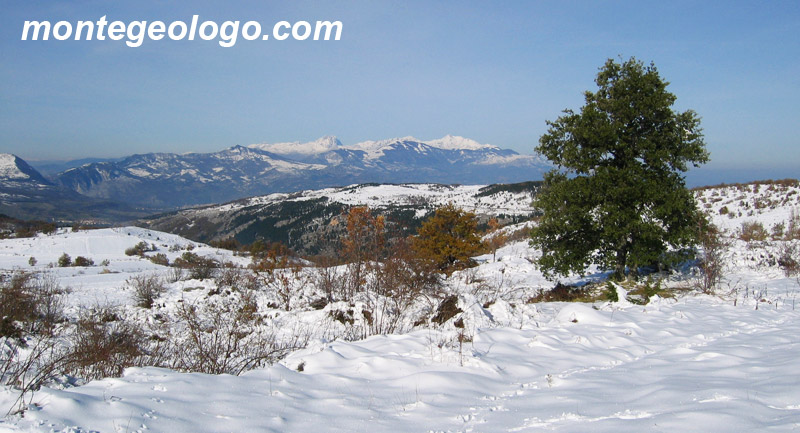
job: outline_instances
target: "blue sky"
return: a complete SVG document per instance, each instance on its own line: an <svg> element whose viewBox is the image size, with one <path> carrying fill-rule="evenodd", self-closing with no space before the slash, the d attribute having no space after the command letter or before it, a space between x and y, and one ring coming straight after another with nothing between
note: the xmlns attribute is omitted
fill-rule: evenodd
<svg viewBox="0 0 800 433"><path fill-rule="evenodd" d="M700 114L712 160L706 169L732 173L746 169L773 177L800 176L800 2L628 1L293 1L193 2L157 0L131 2L79 1L3 1L0 27L0 152L14 153L28 160L118 156L150 152L209 152L240 144L309 140L333 134L346 143L410 135L428 140L452 133L530 154L550 121L566 108L580 109L584 90L593 90L596 71L609 56L653 61L678 98L676 109L693 109ZM24 20L96 20L106 14L108 20L189 21L194 13L202 20L257 20L267 27L280 20L341 20L344 26L341 41L239 41L230 49L205 41L145 41L140 48L128 48L123 41L20 41Z"/></svg>

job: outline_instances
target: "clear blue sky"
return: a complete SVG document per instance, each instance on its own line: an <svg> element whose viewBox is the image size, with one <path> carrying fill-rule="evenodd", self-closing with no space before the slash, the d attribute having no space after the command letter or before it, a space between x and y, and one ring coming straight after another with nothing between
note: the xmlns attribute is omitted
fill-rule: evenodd
<svg viewBox="0 0 800 433"><path fill-rule="evenodd" d="M149 0L130 2L108 1L0 1L3 12L0 21L0 152L12 152L26 159L68 159L91 156L110 157L149 152L209 152L240 144L312 140L324 135L336 135L345 143L410 135L426 140L452 133L530 154L547 125L566 108L580 108L584 90L593 89L597 68L610 56L653 61L678 98L677 109L693 109L701 115L712 162L709 169L752 169L800 178L800 1L507 1L244 1L240 2ZM108 20L189 21L194 13L204 20L257 20L267 27L280 20L341 20L344 28L341 41L238 41L232 49L203 41L145 41L140 48L128 48L123 41L20 41L24 20L96 20L106 14Z"/></svg>

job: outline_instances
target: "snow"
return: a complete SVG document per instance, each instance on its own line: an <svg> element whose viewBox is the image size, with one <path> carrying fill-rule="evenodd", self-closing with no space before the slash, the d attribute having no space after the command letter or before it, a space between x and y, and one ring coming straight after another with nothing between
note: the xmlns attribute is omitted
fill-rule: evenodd
<svg viewBox="0 0 800 433"><path fill-rule="evenodd" d="M253 144L249 145L248 147L266 151L278 154L287 154L314 155L327 152L341 147L342 145L336 137L332 136L325 136L311 142L303 143L298 141L294 142L275 143L271 144L267 143Z"/></svg>
<svg viewBox="0 0 800 433"><path fill-rule="evenodd" d="M405 141L422 143L435 148L450 150L464 150L499 149L496 145L482 144L474 140L458 136L448 135L438 139L423 141L411 136L370 141L370 140L344 146L335 136L325 136L313 141L304 143L299 142L267 143L250 144L248 147L283 155L316 155L339 149L362 151L366 152L369 159L376 159L383 155L383 151L388 147L396 143Z"/></svg>
<svg viewBox="0 0 800 433"><path fill-rule="evenodd" d="M97 380L81 386L41 389L24 415L0 419L0 432L218 432L222 431L309 432L412 432L584 432L697 431L710 432L795 431L800 429L800 376L796 372L800 351L800 309L795 309L800 280L785 275L777 265L750 260L773 247L733 241L727 256L728 266L723 284L713 296L686 289L673 298L652 297L646 306L625 302L625 289L617 287L621 302L527 304L527 298L552 285L531 262L538 254L524 241L510 243L492 254L475 257L480 266L455 273L445 282L451 292L458 294L465 326L457 329L450 320L443 325L412 329L397 335L377 335L355 341L335 338L325 310L276 313L274 324L285 331L306 330L312 334L308 345L275 364L236 376L183 373L156 367L128 368L122 377ZM130 302L120 289L126 278L138 272L163 272L165 268L120 253L143 239L174 259L191 243L196 253L246 265L247 259L172 235L128 227L112 229L60 233L35 238L0 240L0 262L2 269L31 269L27 258L35 255L41 268L64 252L109 261L108 270L119 273L100 274L98 268L52 268L62 284L72 287L71 304L92 303L99 292L120 302ZM787 191L735 191L724 189L697 191L698 197L723 197L709 208L718 224L732 231L748 217L770 226L786 220L797 210L796 194ZM474 196L477 187L456 187L444 193L429 185L388 185L324 190L318 193L360 204L380 199L425 196L455 199ZM170 308L200 291L185 290L211 282L185 281L174 284L163 301ZM692 287L692 275L678 272L666 279L667 287ZM744 204L769 195L777 205L755 209ZM591 268L587 278L571 277L562 282L576 283L604 277ZM10 391L0 391L0 407L8 406ZM272 195L270 199L300 199L303 195ZM735 217L718 213L724 204Z"/></svg>
<svg viewBox="0 0 800 433"><path fill-rule="evenodd" d="M500 149L496 146L486 144L482 144L474 140L459 136L447 135L439 139L424 141L422 142L430 146L442 149L458 150L461 149L469 150L492 149Z"/></svg>
<svg viewBox="0 0 800 433"><path fill-rule="evenodd" d="M6 426L11 431L152 431L189 432L241 431L543 431L693 431L716 432L747 431L790 431L800 427L800 381L796 372L798 313L785 308L757 310L708 297L697 297L650 306L595 310L583 305L559 305L553 321L535 326L531 323L521 329L504 327L478 329L461 353L451 347L440 347L440 342L451 337L440 331L417 331L404 335L375 336L358 342L333 341L295 353L279 364L238 376L187 374L156 368L129 368L122 378L100 380L81 387L63 390L45 389L35 396L41 407ZM577 322L561 320L576 315ZM293 368L303 362L302 373Z"/></svg>
<svg viewBox="0 0 800 433"><path fill-rule="evenodd" d="M483 197L475 197L485 185L402 184L397 185L353 185L346 187L303 191L291 194L279 193L261 196L204 209L201 212L224 212L256 205L264 205L285 201L306 201L324 197L331 201L353 206L369 206L373 208L380 208L390 205L415 205L426 204L432 209L451 203L463 209L479 214L495 215L502 213L510 215L529 215L535 210L531 207L532 199L531 193L515 193L503 192ZM424 216L426 209L419 209L419 216Z"/></svg>
<svg viewBox="0 0 800 433"><path fill-rule="evenodd" d="M17 156L10 154L0 153L0 179L12 179L17 180L28 179L30 176L20 170L17 164Z"/></svg>

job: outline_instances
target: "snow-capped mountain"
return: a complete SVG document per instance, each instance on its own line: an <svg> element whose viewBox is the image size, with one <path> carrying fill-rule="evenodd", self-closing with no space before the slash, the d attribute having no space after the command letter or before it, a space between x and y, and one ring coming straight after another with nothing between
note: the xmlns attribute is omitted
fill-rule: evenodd
<svg viewBox="0 0 800 433"><path fill-rule="evenodd" d="M16 218L77 221L95 221L99 220L110 221L127 220L143 216L149 212L134 210L123 204L84 196L73 190L53 183L19 157L9 154L0 154L0 213Z"/></svg>
<svg viewBox="0 0 800 433"><path fill-rule="evenodd" d="M408 137L345 145L335 137L327 136L308 143L266 143L234 147L213 153L168 154L160 153L130 156L120 161L88 164L59 173L54 180L61 185L88 196L165 209L193 205L224 202L250 196L371 182L386 183L421 182L476 184L507 183L541 179L549 165L541 159L461 137L447 136L437 140L423 141Z"/></svg>
<svg viewBox="0 0 800 433"><path fill-rule="evenodd" d="M156 153L130 156L118 162L92 163L57 174L56 180L59 184L88 196L121 201L138 205L162 208L169 208L193 204L213 203L258 194L273 187L291 189L301 186L300 180L309 173L322 170L324 166L293 161L265 151L238 146L214 153L192 153L186 154Z"/></svg>
<svg viewBox="0 0 800 433"><path fill-rule="evenodd" d="M0 180L4 185L9 186L13 183L42 186L53 185L47 180L36 170L23 160L15 155L11 154L0 154Z"/></svg>

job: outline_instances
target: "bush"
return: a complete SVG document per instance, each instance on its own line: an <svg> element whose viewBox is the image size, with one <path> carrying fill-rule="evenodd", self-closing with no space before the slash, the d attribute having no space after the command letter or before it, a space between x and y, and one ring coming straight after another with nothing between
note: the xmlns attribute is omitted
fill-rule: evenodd
<svg viewBox="0 0 800 433"><path fill-rule="evenodd" d="M144 352L145 337L143 333L131 323L117 320L119 316L110 308L84 312L77 322L74 332L71 337L71 347L66 363L66 370L69 374L89 380L121 376L124 369L128 367L141 365Z"/></svg>
<svg viewBox="0 0 800 433"><path fill-rule="evenodd" d="M37 319L36 301L31 282L34 274L26 273L16 273L10 276L5 276L5 280L0 287L0 337L12 338L23 343L24 330L28 327L24 325Z"/></svg>
<svg viewBox="0 0 800 433"><path fill-rule="evenodd" d="M63 253L59 258L57 262L59 267L68 267L72 265L72 261L71 257L67 254Z"/></svg>
<svg viewBox="0 0 800 433"><path fill-rule="evenodd" d="M701 272L701 278L700 285L702 290L707 293L712 292L715 287L717 287L723 275L724 269L724 261L723 256L728 246L721 233L717 227L710 222L704 221L699 225L697 237L699 243L703 250L703 255L698 263L699 268Z"/></svg>
<svg viewBox="0 0 800 433"><path fill-rule="evenodd" d="M55 324L63 320L63 301L60 295L62 292L55 279L49 274L35 274L19 272L14 274L3 276L0 280L0 337L4 339L0 356L0 385L5 385L17 392L17 399L9 413L16 408L23 411L26 404L26 397L30 396L61 367L62 353L59 338L53 334L56 329Z"/></svg>
<svg viewBox="0 0 800 433"><path fill-rule="evenodd" d="M218 288L223 288L255 290L258 285L258 279L252 273L245 269L238 267L231 263L226 263L218 269L214 278Z"/></svg>
<svg viewBox="0 0 800 433"><path fill-rule="evenodd" d="M152 263L163 266L169 266L169 261L167 257L164 253L158 253L156 254L148 257L148 258Z"/></svg>
<svg viewBox="0 0 800 433"><path fill-rule="evenodd" d="M162 279L155 275L138 274L126 280L126 285L134 291L133 296L135 304L140 307L148 309L152 308L156 299L166 292L166 288Z"/></svg>
<svg viewBox="0 0 800 433"><path fill-rule="evenodd" d="M260 320L254 296L249 291L226 298L219 298L215 301L206 303L200 307L186 303L179 304L178 319L185 328L186 338L179 343L177 367L184 370L212 374L232 374L237 375L247 370L274 362L299 345L295 343L283 346L277 344L273 332L260 326Z"/></svg>
<svg viewBox="0 0 800 433"><path fill-rule="evenodd" d="M435 315L432 319L432 322L442 325L443 324L458 314L464 311L458 307L458 297L455 295L450 295L443 300L438 307Z"/></svg>
<svg viewBox="0 0 800 433"><path fill-rule="evenodd" d="M128 256L133 256L137 255L140 256L144 256L145 252L155 251L155 248L153 248L143 241L139 241L136 245L125 250L125 254Z"/></svg>
<svg viewBox="0 0 800 433"><path fill-rule="evenodd" d="M182 255L182 256L173 261L173 266L180 268L189 270L189 278L201 280L211 278L213 277L218 266L218 262L212 258L202 257L195 253L186 251Z"/></svg>
<svg viewBox="0 0 800 433"><path fill-rule="evenodd" d="M747 242L756 241L763 241L767 239L768 233L761 222L757 221L746 221L742 223L740 231L739 238L740 239Z"/></svg>
<svg viewBox="0 0 800 433"><path fill-rule="evenodd" d="M793 208L790 213L788 228L784 235L784 240L800 240L800 215Z"/></svg>
<svg viewBox="0 0 800 433"><path fill-rule="evenodd" d="M412 247L414 251L420 258L430 261L438 270L449 274L456 270L476 265L471 258L482 250L482 243L477 234L477 220L474 214L470 212L466 212L451 203L436 210L435 214L423 223L418 231L418 235L412 241Z"/></svg>
<svg viewBox="0 0 800 433"><path fill-rule="evenodd" d="M781 249L779 257L777 261L778 265L782 268L786 276L794 276L800 274L800 255L798 252L800 249L797 244L786 242Z"/></svg>
<svg viewBox="0 0 800 433"><path fill-rule="evenodd" d="M74 261L73 266L80 267L89 267L94 265L94 263L92 259L86 258L82 256L77 256Z"/></svg>
<svg viewBox="0 0 800 433"><path fill-rule="evenodd" d="M619 302L619 297L616 286L611 282L607 282L605 291L603 293L604 298L611 302Z"/></svg>

